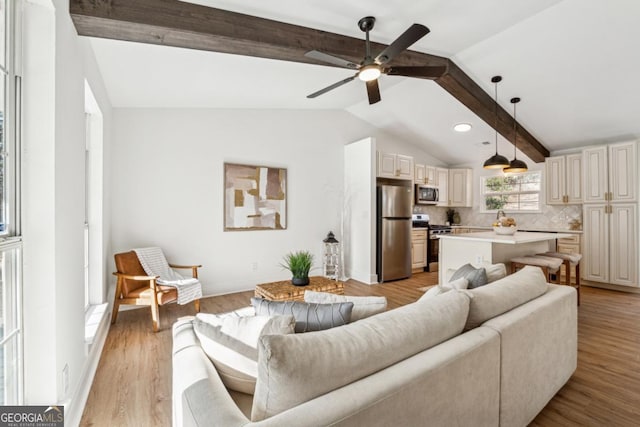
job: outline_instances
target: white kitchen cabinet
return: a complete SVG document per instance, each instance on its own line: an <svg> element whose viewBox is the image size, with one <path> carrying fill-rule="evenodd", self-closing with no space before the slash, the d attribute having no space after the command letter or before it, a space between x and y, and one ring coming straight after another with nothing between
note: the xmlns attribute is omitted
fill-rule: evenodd
<svg viewBox="0 0 640 427"><path fill-rule="evenodd" d="M603 146L591 147L583 150L584 174L584 203L624 202L637 201L637 142L626 142Z"/></svg>
<svg viewBox="0 0 640 427"><path fill-rule="evenodd" d="M610 238L610 254L609 258L610 266L610 277L609 282L613 284L638 287L637 263L638 245L637 214L637 207L636 203L626 204L619 203L610 205L609 211L610 231L610 237L615 236L615 239Z"/></svg>
<svg viewBox="0 0 640 427"><path fill-rule="evenodd" d="M454 207L472 207L472 169L449 169L448 180L448 191L449 197L447 206Z"/></svg>
<svg viewBox="0 0 640 427"><path fill-rule="evenodd" d="M584 278L588 280L626 286L638 287L638 219L637 190L638 180L637 169L638 163L637 142L625 142L583 149L584 185L583 227L584 231Z"/></svg>
<svg viewBox="0 0 640 427"><path fill-rule="evenodd" d="M448 191L449 174L449 170L444 168L436 168L435 173L435 182L438 188L439 192L439 200L436 206L448 206Z"/></svg>
<svg viewBox="0 0 640 427"><path fill-rule="evenodd" d="M427 264L427 230L412 230L412 240L411 244L412 248L412 269L420 269L424 268Z"/></svg>
<svg viewBox="0 0 640 427"><path fill-rule="evenodd" d="M414 183L417 184L426 184L426 166L422 164L415 164L414 171Z"/></svg>
<svg viewBox="0 0 640 427"><path fill-rule="evenodd" d="M414 176L414 164L413 157L404 155L379 151L377 154L378 160L377 176L382 177L413 180Z"/></svg>
<svg viewBox="0 0 640 427"><path fill-rule="evenodd" d="M425 184L433 185L437 185L436 178L436 168L432 166L426 166L425 171L425 176L426 180Z"/></svg>
<svg viewBox="0 0 640 427"><path fill-rule="evenodd" d="M582 153L564 156L550 157L545 160L546 176L546 198L547 204L553 205L574 204L578 204L582 203Z"/></svg>
<svg viewBox="0 0 640 427"><path fill-rule="evenodd" d="M583 208L584 248L582 269L584 278L591 281L638 287L638 241L637 236L638 230L637 203L615 203L613 204L585 204Z"/></svg>

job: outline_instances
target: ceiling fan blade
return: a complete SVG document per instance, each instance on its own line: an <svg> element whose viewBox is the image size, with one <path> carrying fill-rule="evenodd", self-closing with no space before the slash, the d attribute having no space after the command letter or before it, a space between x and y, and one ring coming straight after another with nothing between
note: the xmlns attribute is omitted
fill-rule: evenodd
<svg viewBox="0 0 640 427"><path fill-rule="evenodd" d="M345 79L331 85L325 88L311 94L306 97L308 98L314 98L341 86L347 83L348 83L356 78L357 74L353 76Z"/></svg>
<svg viewBox="0 0 640 427"><path fill-rule="evenodd" d="M384 74L390 75L412 77L428 79L436 79L444 75L447 70L447 66L401 66L399 67L393 67L384 70Z"/></svg>
<svg viewBox="0 0 640 427"><path fill-rule="evenodd" d="M375 62L382 64L386 63L393 59L397 55L409 47L431 31L426 26L419 24L414 24L401 35L386 48L375 58Z"/></svg>
<svg viewBox="0 0 640 427"><path fill-rule="evenodd" d="M360 65L344 59L315 50L305 52L304 56L315 60L332 64L342 67L352 69L358 69Z"/></svg>
<svg viewBox="0 0 640 427"><path fill-rule="evenodd" d="M366 83L367 91L369 102L370 105L379 102L381 99L379 88L378 80L376 78L375 80L367 81Z"/></svg>

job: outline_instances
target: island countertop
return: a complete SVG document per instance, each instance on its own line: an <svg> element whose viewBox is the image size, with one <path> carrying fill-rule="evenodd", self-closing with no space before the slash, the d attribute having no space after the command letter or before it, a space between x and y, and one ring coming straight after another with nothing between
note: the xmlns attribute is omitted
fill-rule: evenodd
<svg viewBox="0 0 640 427"><path fill-rule="evenodd" d="M485 232L480 232L456 234L443 234L439 235L439 239L449 239L484 242L503 244L511 244L515 245L519 244L545 241L571 237L571 234L561 233L528 232L524 231L518 231L513 235L499 235L492 231Z"/></svg>

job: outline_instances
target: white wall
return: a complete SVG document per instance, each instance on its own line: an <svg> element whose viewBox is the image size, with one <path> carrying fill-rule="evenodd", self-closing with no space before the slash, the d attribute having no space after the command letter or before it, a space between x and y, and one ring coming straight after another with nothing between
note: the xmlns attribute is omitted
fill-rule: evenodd
<svg viewBox="0 0 640 427"><path fill-rule="evenodd" d="M331 229L339 240L342 199L343 173L343 145L369 134L369 127L348 113L340 111L162 109L115 109L114 114L114 148L112 165L112 236L114 252L152 245L162 247L171 262L204 264L200 275L205 294L211 295L253 289L256 283L290 278L279 265L283 255L292 250L307 249L316 255L315 266L321 267L322 240ZM257 231L223 232L223 166L224 162L287 167L287 229L280 231ZM319 267L314 273L321 274Z"/></svg>
<svg viewBox="0 0 640 427"><path fill-rule="evenodd" d="M40 0L34 2L24 2L24 132L22 152L22 204L24 247L24 340L25 404L65 404L69 425L77 424L82 408L73 398L86 372L85 340L83 228L84 218L84 151L85 147L84 88L85 78L91 83L101 109L105 114L105 126L109 128L111 119L110 106L94 59L90 54L85 41L78 38L68 12L68 2L63 0L48 1ZM63 373L64 366L68 366L68 384L66 388ZM108 146L108 134L104 140Z"/></svg>

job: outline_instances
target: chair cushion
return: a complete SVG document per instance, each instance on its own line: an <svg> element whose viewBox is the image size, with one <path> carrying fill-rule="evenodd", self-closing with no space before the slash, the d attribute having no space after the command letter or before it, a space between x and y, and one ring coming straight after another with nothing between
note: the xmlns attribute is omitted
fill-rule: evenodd
<svg viewBox="0 0 640 427"><path fill-rule="evenodd" d="M158 295L157 297L159 305L162 305L177 301L177 292L176 288L168 286L157 285L158 290ZM152 291L150 287L148 287L148 281L147 286L136 289L129 292L126 296L126 298L132 298L147 299L151 301L153 295Z"/></svg>
<svg viewBox="0 0 640 427"><path fill-rule="evenodd" d="M333 303L350 302L354 303L350 323L385 311L387 306L387 299L383 296L351 296L339 295L326 292L321 292L306 290L304 294L304 300L308 303L318 303L322 304Z"/></svg>
<svg viewBox="0 0 640 427"><path fill-rule="evenodd" d="M295 333L305 332L318 331L344 325L350 322L354 303L350 302L330 304L321 304L292 301L272 301L255 297L251 299L251 303L255 309L256 315L272 315L276 314L287 315L293 315L296 320Z"/></svg>
<svg viewBox="0 0 640 427"><path fill-rule="evenodd" d="M513 263L517 263L532 266L544 267L548 268L550 272L554 272L558 270L562 264L562 260L558 258L554 258L546 256L529 256L517 257L510 260Z"/></svg>
<svg viewBox="0 0 640 427"><path fill-rule="evenodd" d="M547 253L539 254L540 255L550 257L558 258L566 261L567 260L573 265L574 265L578 264L581 260L582 258L582 254L572 253L549 252L545 252Z"/></svg>
<svg viewBox="0 0 640 427"><path fill-rule="evenodd" d="M133 250L128 252L122 253L114 255L117 272L124 274L131 275L147 276L147 274L140 263L136 254ZM124 297L130 297L130 292L140 288L147 288L150 284L147 282L124 279L122 285L122 293Z"/></svg>

